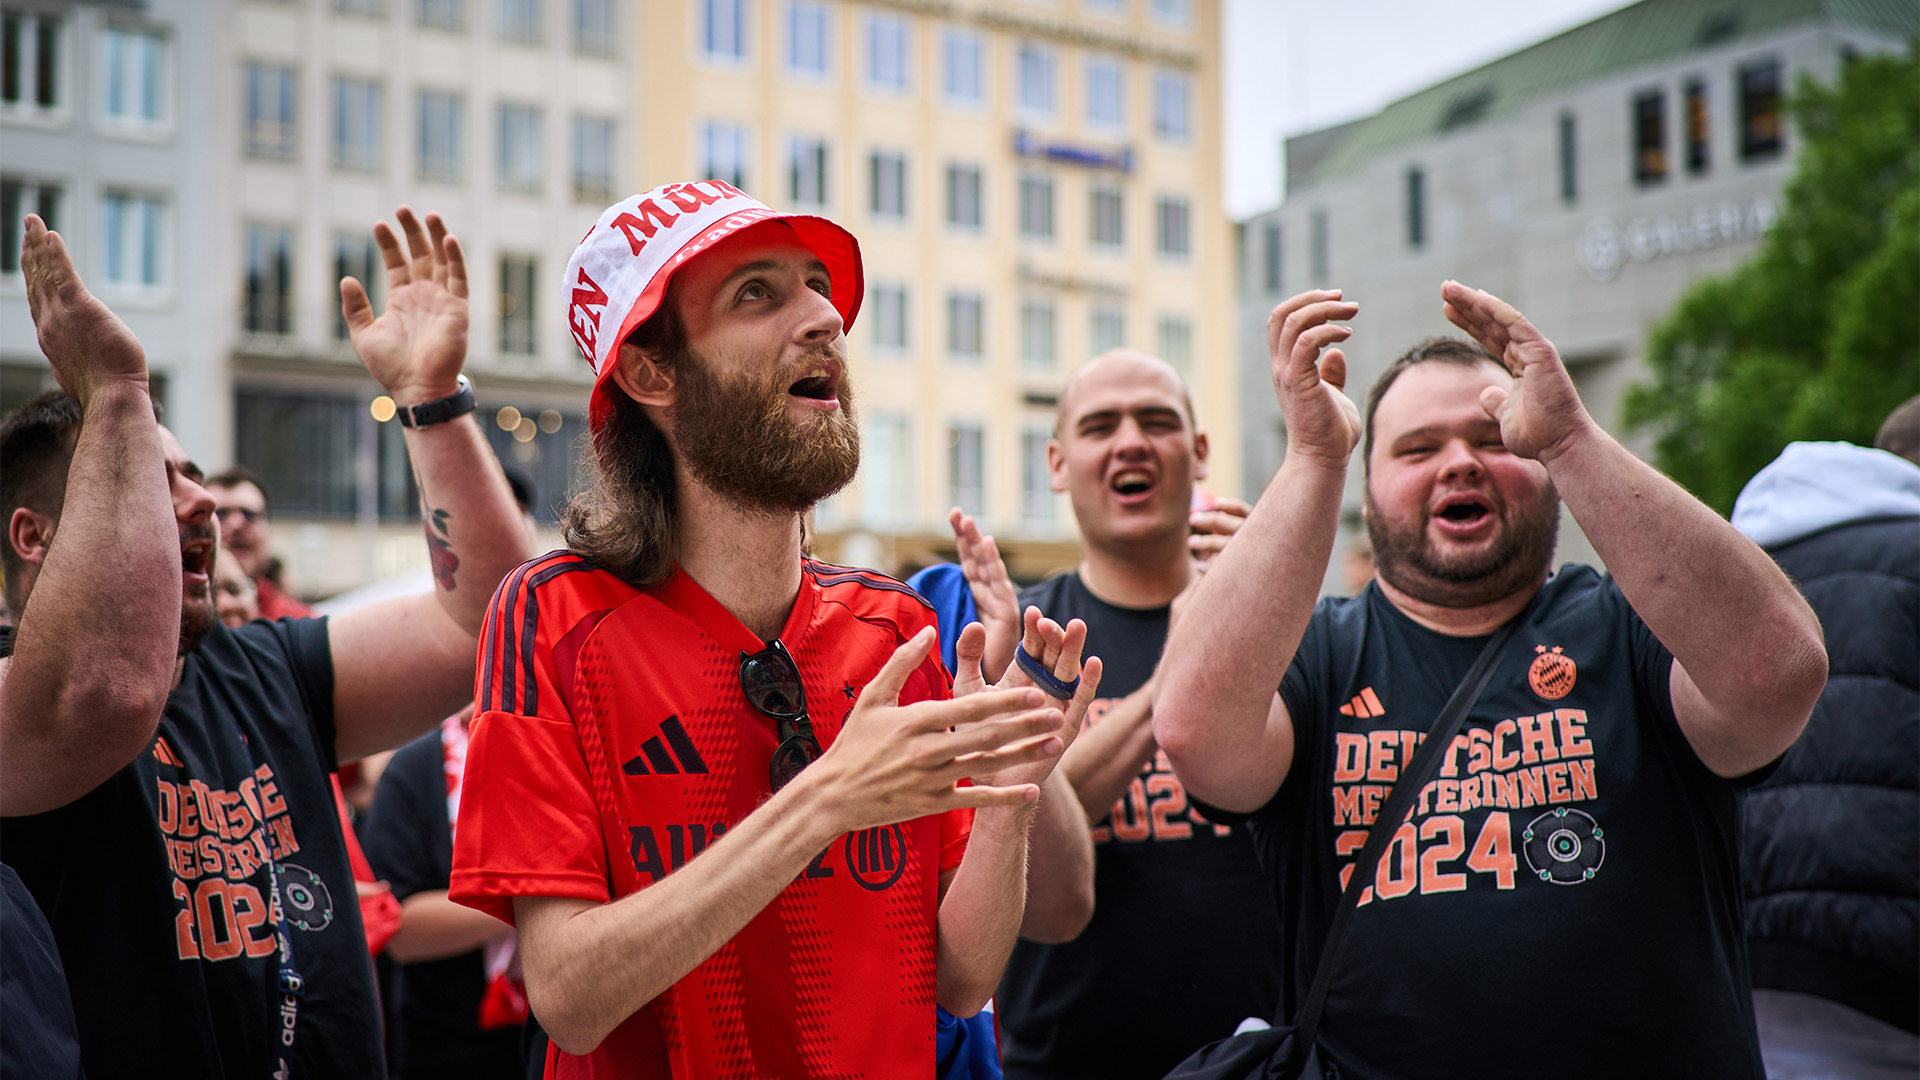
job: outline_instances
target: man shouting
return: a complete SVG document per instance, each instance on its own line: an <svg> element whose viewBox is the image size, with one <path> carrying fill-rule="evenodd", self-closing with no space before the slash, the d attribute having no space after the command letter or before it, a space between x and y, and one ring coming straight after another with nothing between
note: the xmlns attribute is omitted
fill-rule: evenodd
<svg viewBox="0 0 1920 1080"><path fill-rule="evenodd" d="M452 897L517 924L531 1009L553 1039L548 1075L660 1077L931 1075L936 1005L969 1016L991 996L1023 918L1027 830L1036 800L1095 692L1098 662L1079 672L1083 630L1030 617L1022 640L1046 695L1021 672L957 701L936 654L933 611L898 581L802 557L802 515L853 478L859 448L843 342L863 293L858 244L841 227L818 217L776 214L723 182L666 185L608 208L574 254L565 278L569 326L597 376L590 407L592 484L569 509L567 549L526 564L503 584L482 638L475 720L455 841ZM962 665L977 668L985 637L977 628L961 644Z"/></svg>

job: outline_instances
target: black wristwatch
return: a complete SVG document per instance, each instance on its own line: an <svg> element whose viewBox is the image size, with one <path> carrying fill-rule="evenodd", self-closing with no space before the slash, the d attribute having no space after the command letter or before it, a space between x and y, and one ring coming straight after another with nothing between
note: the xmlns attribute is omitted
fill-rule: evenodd
<svg viewBox="0 0 1920 1080"><path fill-rule="evenodd" d="M477 408L470 380L463 372L457 376L459 389L451 396L412 406L401 405L396 407L396 415L403 427L419 428L451 420L472 412Z"/></svg>

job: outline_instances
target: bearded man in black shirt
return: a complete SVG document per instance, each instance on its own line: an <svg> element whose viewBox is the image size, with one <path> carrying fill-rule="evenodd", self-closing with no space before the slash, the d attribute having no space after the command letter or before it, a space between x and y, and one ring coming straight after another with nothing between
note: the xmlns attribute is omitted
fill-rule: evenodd
<svg viewBox="0 0 1920 1080"><path fill-rule="evenodd" d="M1221 811L1244 815L1278 895L1291 958L1281 974L1293 1009L1312 975L1340 889L1390 787L1490 634L1520 619L1487 687L1380 861L1334 966L1318 1047L1343 1075L1374 1077L1761 1077L1740 916L1737 831L1740 785L1758 780L1797 737L1827 676L1821 629L1802 597L1757 546L1603 432L1586 412L1553 345L1511 305L1451 281L1442 287L1445 315L1478 342L1430 341L1387 368L1368 396L1365 511L1380 576L1357 597L1314 605L1331 551L1349 457L1362 432L1339 348L1359 307L1334 291L1307 292L1278 306L1268 322L1273 375L1288 430L1287 458L1239 533L1206 576L1170 637L1154 703L1154 732L1190 793ZM1570 566L1550 575L1558 508L1563 499L1613 575Z"/></svg>
<svg viewBox="0 0 1920 1080"><path fill-rule="evenodd" d="M215 504L178 441L156 421L144 353L134 335L80 282L61 238L29 215L21 260L38 339L64 392L35 398L0 426L0 483L9 525L5 555L9 606L19 617L0 679L0 848L48 916L71 987L86 1074L106 1077L384 1076L373 975L328 774L339 764L411 739L469 697L476 636L497 581L530 554L530 538L472 411L462 368L468 326L464 256L438 217L399 211L410 255L385 223L375 228L389 283L385 312L376 319L361 285L342 282L343 310L362 363L408 415L407 446L422 494L438 587L433 595L392 601L338 617L221 626L211 592Z"/></svg>

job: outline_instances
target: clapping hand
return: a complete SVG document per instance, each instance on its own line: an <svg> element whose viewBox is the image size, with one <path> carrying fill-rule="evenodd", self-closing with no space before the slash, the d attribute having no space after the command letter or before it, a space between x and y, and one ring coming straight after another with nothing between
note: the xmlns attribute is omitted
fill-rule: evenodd
<svg viewBox="0 0 1920 1080"><path fill-rule="evenodd" d="M148 371L143 348L128 327L82 283L61 235L49 230L38 214L26 216L20 264L39 345L49 360L58 384L85 408L97 390L108 383L123 380L147 389Z"/></svg>
<svg viewBox="0 0 1920 1080"><path fill-rule="evenodd" d="M369 372L399 405L416 405L453 395L467 351L469 317L468 286L464 253L438 214L428 214L423 225L410 208L401 206L395 216L407 239L408 253L403 253L394 231L383 221L373 231L388 275L385 311L375 319L365 287L351 276L340 280L342 310L354 349Z"/></svg>
<svg viewBox="0 0 1920 1080"><path fill-rule="evenodd" d="M1513 306L1490 294L1450 280L1442 285L1443 313L1455 325L1466 332L1515 378L1511 389L1490 386L1481 392L1481 406L1499 422L1503 443L1515 455L1547 462L1558 456L1581 433L1593 425L1553 344Z"/></svg>
<svg viewBox="0 0 1920 1080"><path fill-rule="evenodd" d="M1268 336L1272 374L1287 429L1289 455L1300 454L1343 469L1362 432L1359 411L1343 391L1348 373L1344 353L1336 346L1351 336L1351 329L1333 322L1355 317L1359 305L1343 300L1339 290L1319 290L1299 294L1278 305L1268 317Z"/></svg>

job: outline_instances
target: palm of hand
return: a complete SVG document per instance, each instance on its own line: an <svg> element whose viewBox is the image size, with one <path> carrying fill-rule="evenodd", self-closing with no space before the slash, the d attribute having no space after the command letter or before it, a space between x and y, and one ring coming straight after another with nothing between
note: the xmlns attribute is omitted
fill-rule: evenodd
<svg viewBox="0 0 1920 1080"><path fill-rule="evenodd" d="M352 343L371 375L391 390L410 383L450 386L461 369L467 348L469 301L436 281L422 280L395 287L388 294L384 312L364 328L352 333Z"/></svg>

